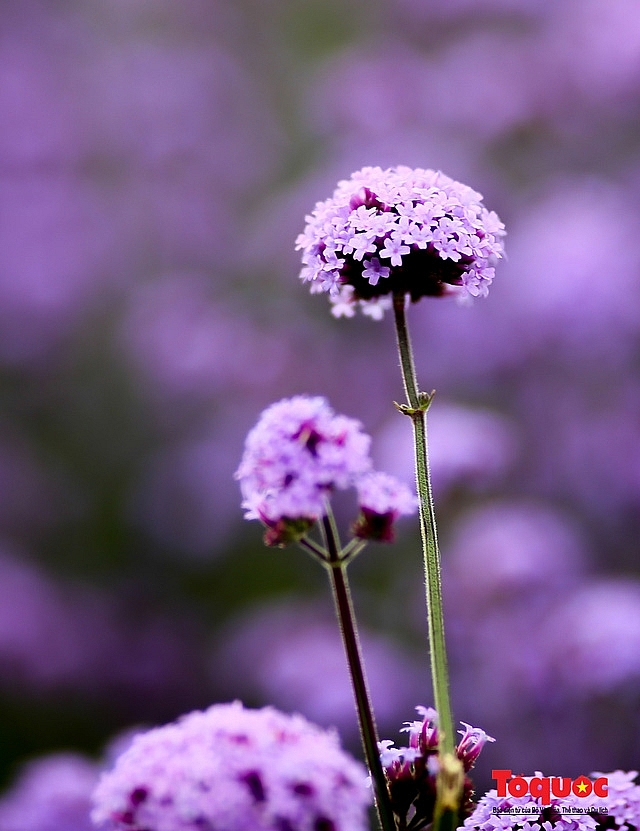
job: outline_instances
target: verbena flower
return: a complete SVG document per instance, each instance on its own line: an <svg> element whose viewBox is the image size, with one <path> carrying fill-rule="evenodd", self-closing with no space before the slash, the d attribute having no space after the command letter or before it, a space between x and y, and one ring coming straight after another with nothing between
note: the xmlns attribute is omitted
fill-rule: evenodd
<svg viewBox="0 0 640 831"><path fill-rule="evenodd" d="M361 504L373 514L384 514L387 527L400 514L412 513L417 504L407 488L390 476L373 473L369 451L371 439L362 429L360 422L334 412L323 397L297 396L274 403L263 412L258 423L247 436L243 457L236 473L244 498L245 518L262 520L267 527L265 542L269 545L282 545L300 538L327 512L327 500L334 490L357 486L361 495ZM359 535L368 538L391 539L390 526L383 535L367 534L364 527Z"/></svg>
<svg viewBox="0 0 640 831"><path fill-rule="evenodd" d="M313 212L306 217L307 225L296 241L296 248L303 250L301 280L311 283L311 292L329 292L335 316L353 316L357 305L372 318L379 319L391 304L391 293L408 294L414 302L422 297L458 293L471 296L486 295L494 274L494 263L503 253L504 226L496 214L483 207L481 194L437 171L400 166L393 168L365 167L340 183L330 199L317 203Z"/></svg>
<svg viewBox="0 0 640 831"><path fill-rule="evenodd" d="M372 467L369 452L371 438L363 432L358 421L336 414L323 397L297 396L274 403L263 412L258 423L247 436L243 458L236 474L244 497L245 519L261 519L274 532L266 542L279 544L286 541L284 529L278 524L298 522L302 532L326 513L326 499L334 489L351 487L357 478Z"/></svg>
<svg viewBox="0 0 640 831"><path fill-rule="evenodd" d="M94 794L93 820L100 828L115 831L188 831L212 829L229 831L366 831L366 811L372 799L364 768L340 748L337 734L316 727L300 716L288 716L273 709L249 710L237 703L215 705L203 712L194 712L175 722L137 736L128 750L117 761L113 771L103 775Z"/></svg>
<svg viewBox="0 0 640 831"><path fill-rule="evenodd" d="M405 723L402 731L409 734L409 747L395 748L389 739L379 743L381 760L388 783L393 809L399 821L399 828L406 828L410 819L411 828L418 831L431 823L435 806L439 743L437 711L419 705L416 710L423 719ZM459 731L462 737L456 749L456 754L463 764L465 773L462 807L462 818L470 815L472 806L473 785L468 775L485 744L495 740L482 730L462 722L464 730Z"/></svg>
<svg viewBox="0 0 640 831"><path fill-rule="evenodd" d="M572 793L565 797L550 796L549 805L543 805L543 798L530 796L514 797L510 795L499 797L496 790L492 789L483 796L473 812L464 822L464 827L470 831L504 831L511 829L522 831L601 831L605 829L640 829L640 786L633 783L638 771L625 772L616 771L608 774L592 773L593 779L603 777L608 778L608 796L602 797L591 794L585 797L577 797ZM579 808L581 812L567 813L572 807ZM526 806L528 810L518 813L518 808L522 809ZM535 777L542 777L541 773L537 772ZM607 813L598 811L607 808Z"/></svg>
<svg viewBox="0 0 640 831"><path fill-rule="evenodd" d="M357 484L358 502L361 512L353 527L354 535L364 539L375 539L381 541L393 541L393 524L399 515L409 515L415 513L419 504L416 495L405 485L388 474L380 472L370 472L359 479Z"/></svg>

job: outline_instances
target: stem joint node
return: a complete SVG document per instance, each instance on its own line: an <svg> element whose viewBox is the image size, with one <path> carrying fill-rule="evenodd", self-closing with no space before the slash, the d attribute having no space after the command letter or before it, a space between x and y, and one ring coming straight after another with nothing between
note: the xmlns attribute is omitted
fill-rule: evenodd
<svg viewBox="0 0 640 831"><path fill-rule="evenodd" d="M394 405L399 412L405 415L412 417L418 414L426 413L430 406L435 395L435 390L433 390L429 393L423 392L418 392L418 406L416 407L394 401Z"/></svg>

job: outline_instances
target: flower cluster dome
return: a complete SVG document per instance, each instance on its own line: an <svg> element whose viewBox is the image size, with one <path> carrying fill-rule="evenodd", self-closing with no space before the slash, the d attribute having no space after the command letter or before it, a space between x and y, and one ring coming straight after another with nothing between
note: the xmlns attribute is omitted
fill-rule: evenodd
<svg viewBox="0 0 640 831"><path fill-rule="evenodd" d="M417 501L405 486L390 476L373 473L369 452L371 440L358 421L335 413L323 397L301 396L280 400L266 409L247 437L243 456L235 477L240 480L246 519L261 519L269 529L264 539L269 545L280 545L298 538L316 521L327 513L327 500L334 490L357 487L363 508L386 515L390 523L399 515L413 513L417 507Z"/></svg>
<svg viewBox="0 0 640 831"><path fill-rule="evenodd" d="M306 228L296 241L296 248L303 250L301 280L311 283L311 292L329 292L335 316L353 316L358 305L365 314L379 320L390 306L392 294L409 295L414 302L424 296L439 296L450 293L484 297L493 278L495 261L504 253L501 238L505 233L503 223L483 206L481 194L437 171L400 166L384 170L379 167L366 167L339 183L332 197L316 204L314 211L306 217Z"/></svg>
<svg viewBox="0 0 640 831"><path fill-rule="evenodd" d="M140 734L118 759L113 770L103 775L94 794L93 822L104 831L195 831L209 829L220 831L282 831L287 828L302 831L366 831L367 809L373 799L364 768L341 749L336 733L318 728L299 715L288 716L272 708L246 710L240 702L215 705L203 712L192 712L177 722Z"/></svg>

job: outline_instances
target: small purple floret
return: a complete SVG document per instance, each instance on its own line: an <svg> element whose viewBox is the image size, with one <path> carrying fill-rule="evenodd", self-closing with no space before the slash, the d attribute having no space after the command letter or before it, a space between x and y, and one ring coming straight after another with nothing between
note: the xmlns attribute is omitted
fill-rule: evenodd
<svg viewBox="0 0 640 831"><path fill-rule="evenodd" d="M465 722L461 722L465 730L458 731L462 737L457 747L457 754L462 761L467 772L475 763L483 748L487 742L495 742L494 738L488 735L485 731L480 728L475 728Z"/></svg>
<svg viewBox="0 0 640 831"><path fill-rule="evenodd" d="M376 257L372 257L371 259L364 259L363 277L367 279L372 286L375 286L381 278L385 278L389 276L391 272L390 268L381 264L380 260Z"/></svg>

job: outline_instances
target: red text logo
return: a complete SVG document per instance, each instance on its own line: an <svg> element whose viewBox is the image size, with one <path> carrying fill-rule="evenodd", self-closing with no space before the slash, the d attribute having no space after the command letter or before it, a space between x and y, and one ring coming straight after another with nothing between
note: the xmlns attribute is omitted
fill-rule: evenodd
<svg viewBox="0 0 640 831"><path fill-rule="evenodd" d="M575 779L564 777L548 777L538 776L534 777L512 776L512 770L492 770L492 777L496 783L497 797L519 797L530 796L536 798L541 798L543 805L550 805L552 797L562 798L572 795L579 797L586 797L593 794L599 797L606 797L608 793L608 778L602 777L592 780L585 776L580 776Z"/></svg>

